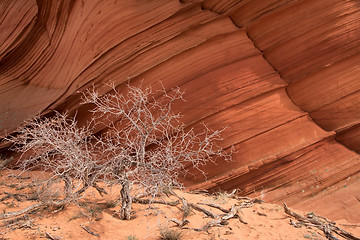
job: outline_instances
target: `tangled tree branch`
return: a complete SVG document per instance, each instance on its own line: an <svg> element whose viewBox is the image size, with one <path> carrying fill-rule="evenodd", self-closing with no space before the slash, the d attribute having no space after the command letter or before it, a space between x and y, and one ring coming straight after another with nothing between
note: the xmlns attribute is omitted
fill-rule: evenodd
<svg viewBox="0 0 360 240"><path fill-rule="evenodd" d="M51 172L51 177L43 181L40 192L44 193L55 185L55 179L60 179L63 185L63 189L58 200L65 202L74 202L85 196L87 188L94 188L101 194L107 192L96 183L103 180L109 184L121 184L120 196L122 205L119 214L121 219L130 219L133 199L134 185L154 198L164 187L181 186L178 180L180 173L185 173L189 166L205 174L201 169L203 165L217 157L221 157L228 161L232 156L226 153L216 143L221 140L221 131L213 131L204 126L203 132L196 132L192 129L186 129L184 124L180 123L180 115L173 113L172 105L176 101L182 99L182 92L177 88L167 92L163 89L161 97L155 98L151 88L142 89L128 85L127 95L120 94L113 85L111 92L101 96L94 90L90 90L85 93L83 99L85 104L93 104L93 119L86 126L79 127L75 117L70 117L65 113L56 112L52 118L38 117L28 122L14 135L7 139L14 144L12 149L22 153L22 157L18 163L21 168L27 171L36 168ZM101 134L93 135L93 131L98 124L106 125L106 130ZM199 205L192 208L200 209ZM49 199L43 199L44 203Z"/></svg>
<svg viewBox="0 0 360 240"><path fill-rule="evenodd" d="M84 93L84 103L92 103L95 107L93 111L99 121L105 117L119 120L115 123L103 120L103 124L107 127L107 132L102 136L101 141L106 147L105 154L109 163L113 181L122 186L121 194L122 202L121 218L130 219L130 214L132 198L131 193L133 186L138 186L141 190L154 196L161 192L164 187L181 186L178 181L179 173L185 173L188 166L203 172L199 168L219 155L229 161L230 155L224 152L216 143L221 140L220 131L212 131L205 126L204 131L199 133L192 129L186 130L184 125L180 121L180 115L173 113L172 106L175 101L182 99L182 92L177 88L168 93L165 90L161 91L162 97L155 98L151 88L142 89L128 85L127 95L120 94L113 85L112 92L101 96L94 90Z"/></svg>
<svg viewBox="0 0 360 240"><path fill-rule="evenodd" d="M336 240L337 238L331 233L335 233L340 236L350 240L360 240L360 238L359 238L348 232L337 227L335 222L332 222L323 217L317 215L313 213L310 213L305 216L303 216L295 212L288 208L286 204L284 202L284 207L285 213L286 213L294 218L300 222L296 223L295 223L291 221L293 225L297 227L301 227L301 225L315 227L323 231L326 237L331 240Z"/></svg>

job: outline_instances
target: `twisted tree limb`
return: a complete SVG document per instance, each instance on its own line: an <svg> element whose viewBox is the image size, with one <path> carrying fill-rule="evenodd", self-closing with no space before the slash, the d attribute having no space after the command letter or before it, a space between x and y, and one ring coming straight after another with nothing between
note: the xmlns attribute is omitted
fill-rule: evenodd
<svg viewBox="0 0 360 240"><path fill-rule="evenodd" d="M28 207L18 211L4 213L0 214L0 219L6 219L14 217L17 217L21 215L26 214L31 212L36 211L49 206L53 206L60 207L65 205L65 202L63 201L56 202L50 201L52 202L42 202L34 204Z"/></svg>
<svg viewBox="0 0 360 240"><path fill-rule="evenodd" d="M162 204L172 206L177 206L179 203L178 199L177 201L170 201L172 202L162 200L150 199L144 199L136 197L134 197L133 200L134 203L147 204L153 204L151 203L156 204Z"/></svg>
<svg viewBox="0 0 360 240"><path fill-rule="evenodd" d="M4 213L0 214L0 219L5 219L15 217L31 212L39 209L45 206L45 204L43 203L37 203L35 204L30 206L26 208L19 211L11 212Z"/></svg>
<svg viewBox="0 0 360 240"><path fill-rule="evenodd" d="M80 225L81 227L82 228L87 232L92 235L97 236L95 237L99 237L101 236L97 233L96 233L90 229L90 227L84 225Z"/></svg>
<svg viewBox="0 0 360 240"><path fill-rule="evenodd" d="M204 205L212 207L220 210L225 213L228 213L232 210L230 209L226 209L222 207L219 205L211 203L204 203L200 202L196 204L200 205Z"/></svg>
<svg viewBox="0 0 360 240"><path fill-rule="evenodd" d="M295 219L300 222L296 223L292 222L291 220L291 224L296 227L298 227L302 225L307 226L315 227L319 229L324 232L325 236L330 240L339 240L331 233L335 233L340 236L346 239L351 240L360 240L360 238L355 236L352 234L335 226L336 223L330 221L323 217L317 215L313 213L308 214L305 216L303 216L289 209L285 203L284 202L284 207L285 213L295 218Z"/></svg>
<svg viewBox="0 0 360 240"><path fill-rule="evenodd" d="M233 206L230 211L230 212L226 214L221 217L218 217L218 218L207 223L202 227L200 228L196 228L193 230L198 231L207 231L210 227L217 226L225 225L225 224L227 221L228 220L235 217L237 214L237 210L235 206Z"/></svg>
<svg viewBox="0 0 360 240"><path fill-rule="evenodd" d="M189 206L194 209L198 211L201 211L202 212L209 217L214 218L212 219L216 219L220 217L216 214L208 210L197 205L193 203L188 203Z"/></svg>

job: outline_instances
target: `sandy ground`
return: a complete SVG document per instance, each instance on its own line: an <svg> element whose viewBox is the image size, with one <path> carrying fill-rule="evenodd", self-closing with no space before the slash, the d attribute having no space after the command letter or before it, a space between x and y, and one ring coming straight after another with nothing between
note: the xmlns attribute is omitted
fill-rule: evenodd
<svg viewBox="0 0 360 240"><path fill-rule="evenodd" d="M227 194L221 193L212 196L198 193L178 193L191 203L210 203L219 205L226 209L236 205L241 221L237 218L232 218L223 225L212 227L205 231L196 231L195 228L200 228L213 220L202 212L192 209L188 217L189 223L181 229L170 219L174 218L181 220L183 212L180 204L176 206L170 206L162 204L152 204L150 208L148 204L133 203L133 219L127 221L121 220L116 216L120 208L114 204L118 195L118 189L108 189L109 194L103 197L94 192L88 193L86 198L82 199L78 205L69 205L61 209L51 208L44 209L16 217L6 219L2 218L0 231L2 239L105 239L160 239L160 231L173 231L181 233L181 239L322 239L327 239L322 231L314 227L303 227L296 228L290 224L290 219L295 220L285 213L282 206L266 203L258 203L248 204L250 199L233 198ZM34 190L31 184L38 173L34 172L22 178L17 177L18 172L5 170L0 172L0 212L5 213L20 210L37 203L37 201L28 199L33 196ZM360 237L360 225L352 225L344 221L338 221L337 226ZM202 207L219 215L224 213L212 207L201 205ZM165 201L176 201L175 196L171 196ZM244 205L248 207L239 208Z"/></svg>

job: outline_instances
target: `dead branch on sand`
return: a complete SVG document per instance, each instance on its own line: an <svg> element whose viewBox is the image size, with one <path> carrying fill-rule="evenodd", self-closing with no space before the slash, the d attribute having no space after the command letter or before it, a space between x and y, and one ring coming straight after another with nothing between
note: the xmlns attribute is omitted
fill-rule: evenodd
<svg viewBox="0 0 360 240"><path fill-rule="evenodd" d="M193 204L195 203L190 203L183 197L178 195L174 192L170 193L178 198L179 198L183 205L182 209L183 211L183 217L181 221L175 218L171 219L177 226L182 228L189 222L186 218L190 210L193 209L202 212L207 216L213 219L200 228L192 228L193 230L198 231L208 231L208 229L215 226L219 226L226 225L228 220L232 218L238 218L241 223L247 224L238 213L238 210L242 208L247 208L251 207L256 203L263 203L255 199L247 199L239 205L233 205L230 209L226 209L219 205L211 203L201 203ZM225 213L220 215L216 214L211 211L198 205L203 205L211 207L219 210ZM185 227L189 230L190 228Z"/></svg>
<svg viewBox="0 0 360 240"><path fill-rule="evenodd" d="M99 234L92 231L88 226L80 225L85 231L92 235L97 236L95 237L100 237L100 235Z"/></svg>
<svg viewBox="0 0 360 240"><path fill-rule="evenodd" d="M152 199L144 199L136 197L135 197L131 200L135 203L146 204L162 204L171 206L175 206L179 204L179 201L168 201Z"/></svg>
<svg viewBox="0 0 360 240"><path fill-rule="evenodd" d="M223 216L209 222L202 227L200 228L194 228L195 231L207 231L210 227L217 226L226 225L228 220L235 217L237 214L237 209L234 205L231 209L231 211Z"/></svg>
<svg viewBox="0 0 360 240"><path fill-rule="evenodd" d="M307 215L303 216L289 209L285 203L284 202L284 207L285 213L295 218L298 222L299 223L294 223L291 219L291 225L295 226L296 227L301 227L301 225L303 225L307 227L315 227L324 232L325 236L330 240L335 240L339 239L335 237L332 233L335 233L340 236L346 239L351 240L360 240L360 238L359 238L348 232L337 227L335 222L332 222L323 217L317 215L313 213L308 213Z"/></svg>
<svg viewBox="0 0 360 240"><path fill-rule="evenodd" d="M40 210L46 207L53 206L58 207L58 208L62 207L65 203L61 202L41 202L32 205L28 207L18 211L4 213L0 214L0 219L6 219L15 217Z"/></svg>

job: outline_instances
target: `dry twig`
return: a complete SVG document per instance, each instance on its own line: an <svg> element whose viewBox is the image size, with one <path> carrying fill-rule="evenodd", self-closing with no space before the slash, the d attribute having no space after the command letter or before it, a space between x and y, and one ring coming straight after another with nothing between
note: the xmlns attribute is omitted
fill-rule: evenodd
<svg viewBox="0 0 360 240"><path fill-rule="evenodd" d="M212 207L220 210L225 213L228 213L232 210L230 209L226 209L222 207L219 205L211 203L202 203L200 202L196 204L200 205L204 205Z"/></svg>
<svg viewBox="0 0 360 240"><path fill-rule="evenodd" d="M52 240L61 240L62 238L58 236L54 236L47 232L45 232L47 238L51 239Z"/></svg>
<svg viewBox="0 0 360 240"><path fill-rule="evenodd" d="M12 197L18 201L20 202L22 201L21 197L28 198L28 196L24 194L12 193L5 192L3 193L7 196L2 197L0 200L1 202L9 198L13 198Z"/></svg>
<svg viewBox="0 0 360 240"><path fill-rule="evenodd" d="M100 237L100 235L99 234L92 231L88 226L80 225L85 231L92 235L97 236L95 237Z"/></svg>

